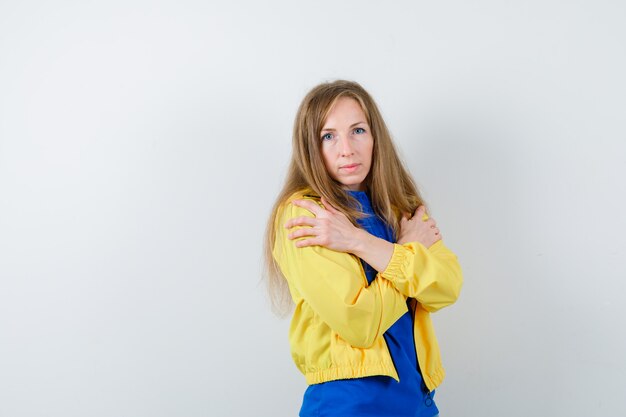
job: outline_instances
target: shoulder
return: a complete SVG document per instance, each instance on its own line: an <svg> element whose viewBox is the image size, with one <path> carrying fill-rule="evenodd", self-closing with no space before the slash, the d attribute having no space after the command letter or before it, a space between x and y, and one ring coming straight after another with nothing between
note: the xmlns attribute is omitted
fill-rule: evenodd
<svg viewBox="0 0 626 417"><path fill-rule="evenodd" d="M300 199L304 199L321 200L321 197L314 191L310 188L305 188L297 191L293 193L285 200L284 199L283 205L290 204L293 200Z"/></svg>
<svg viewBox="0 0 626 417"><path fill-rule="evenodd" d="M309 188L305 188L297 191L293 193L289 196L280 204L279 208L279 212L289 211L304 212L311 213L307 210L296 206L291 203L295 200L311 200L315 202L322 207L321 198L316 192Z"/></svg>
<svg viewBox="0 0 626 417"><path fill-rule="evenodd" d="M306 209L292 204L293 200L300 200L304 199L311 200L315 202L322 207L321 197L310 188L304 188L293 193L280 203L277 211L275 220L276 222L276 226L283 224L289 219L302 216L314 217L313 213Z"/></svg>

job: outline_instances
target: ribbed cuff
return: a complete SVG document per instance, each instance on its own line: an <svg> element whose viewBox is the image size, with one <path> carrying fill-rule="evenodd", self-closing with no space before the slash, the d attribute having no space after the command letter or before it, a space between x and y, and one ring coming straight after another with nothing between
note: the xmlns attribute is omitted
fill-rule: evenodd
<svg viewBox="0 0 626 417"><path fill-rule="evenodd" d="M385 270L381 274L384 278L392 282L397 279L403 277L403 270L408 256L410 256L410 250L406 248L399 244L395 243L393 253L391 258Z"/></svg>

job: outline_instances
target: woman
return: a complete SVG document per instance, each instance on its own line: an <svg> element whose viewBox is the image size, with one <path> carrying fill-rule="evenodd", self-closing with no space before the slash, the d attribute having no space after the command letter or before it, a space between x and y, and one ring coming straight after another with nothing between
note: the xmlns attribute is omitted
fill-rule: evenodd
<svg viewBox="0 0 626 417"><path fill-rule="evenodd" d="M270 291L275 305L284 306L285 300L295 304L289 335L292 357L309 384L299 416L434 416L439 413L433 399L434 390L444 378L439 349L429 314L456 301L462 284L462 274L456 256L444 245L435 221L428 217L414 182L400 161L385 124L372 98L358 83L345 81L320 84L311 90L300 105L294 125L292 158L285 184L273 208L266 234L266 256Z"/></svg>

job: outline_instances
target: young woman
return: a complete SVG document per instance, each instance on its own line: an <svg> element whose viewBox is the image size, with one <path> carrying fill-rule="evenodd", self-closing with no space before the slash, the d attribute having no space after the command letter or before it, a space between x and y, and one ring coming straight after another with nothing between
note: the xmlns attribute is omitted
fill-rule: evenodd
<svg viewBox="0 0 626 417"><path fill-rule="evenodd" d="M455 302L462 286L462 273L456 256L443 243L441 234L434 220L426 215L424 204L413 181L398 156L387 128L373 99L358 83L345 81L320 84L311 90L301 104L296 117L293 134L293 153L285 184L277 199L270 217L266 234L266 257L269 287L275 306L295 305L289 335L293 359L309 385L304 395L300 416L386 416L435 416L439 413L433 399L434 390L443 380L444 372L430 314Z"/></svg>

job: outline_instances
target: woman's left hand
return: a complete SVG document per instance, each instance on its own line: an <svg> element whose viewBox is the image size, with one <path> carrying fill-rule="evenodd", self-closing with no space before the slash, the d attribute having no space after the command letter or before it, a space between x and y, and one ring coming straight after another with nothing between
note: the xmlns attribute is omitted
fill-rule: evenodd
<svg viewBox="0 0 626 417"><path fill-rule="evenodd" d="M416 210L410 220L408 214L404 214L400 222L400 231L397 243L402 244L409 242L416 241L428 248L438 241L443 239L434 219L429 217L426 221L422 220L425 213L425 208L422 204Z"/></svg>
<svg viewBox="0 0 626 417"><path fill-rule="evenodd" d="M357 242L359 234L362 230L353 225L347 217L347 216L333 207L322 197L323 208L311 200L296 200L292 201L293 204L306 209L315 215L315 217L302 216L291 219L285 223L285 228L289 229L296 226L311 226L309 227L304 227L289 233L289 239L294 239L302 237L307 237L294 243L296 247L302 247L319 245L335 251L344 252L350 252L354 249Z"/></svg>

